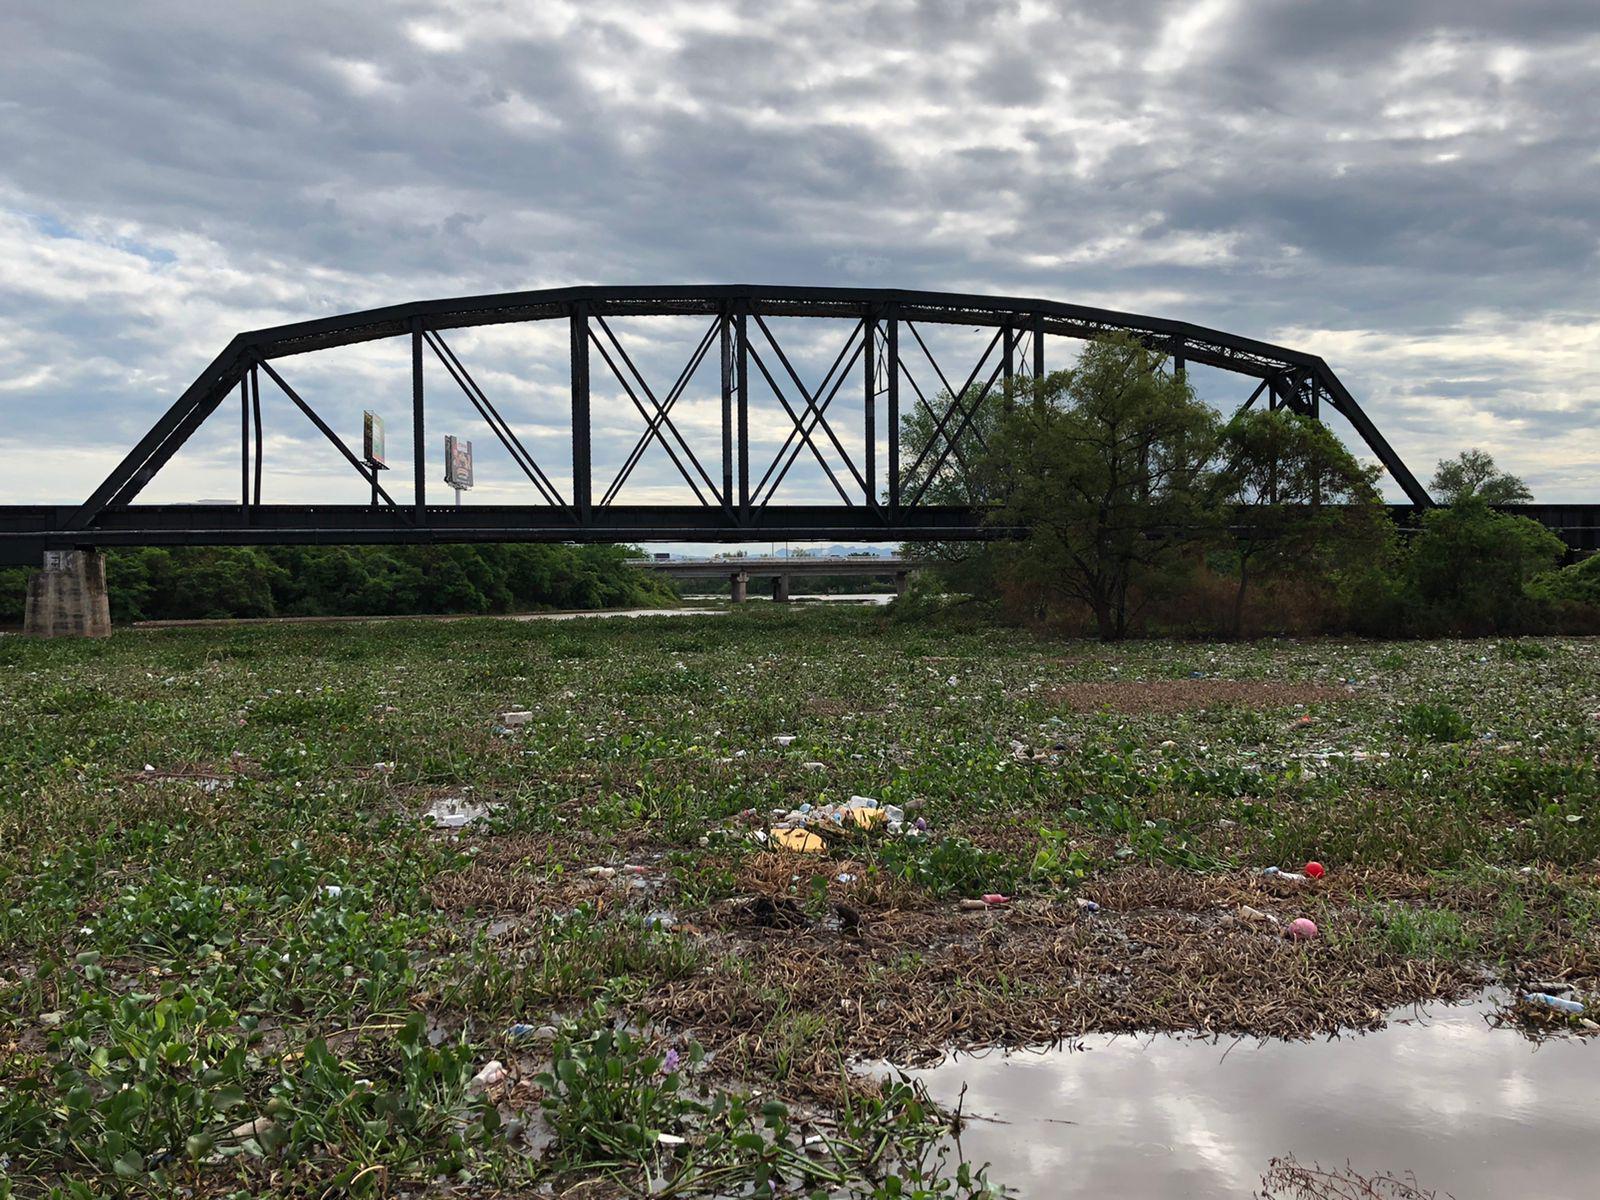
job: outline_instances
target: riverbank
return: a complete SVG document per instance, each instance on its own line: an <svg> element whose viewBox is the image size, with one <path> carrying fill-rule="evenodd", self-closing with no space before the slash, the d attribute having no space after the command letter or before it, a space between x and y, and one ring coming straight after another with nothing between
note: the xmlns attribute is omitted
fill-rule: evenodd
<svg viewBox="0 0 1600 1200"><path fill-rule="evenodd" d="M12 1111L13 1173L99 1180L114 1164L28 1138L59 1126L70 1078L112 1103L92 1048L138 1045L151 996L199 1006L157 1082L181 1095L194 1061L227 1063L227 1106L173 1100L171 1127L141 1133L141 1172L210 1138L191 1166L200 1191L324 1188L353 1160L384 1172L387 1186L459 1169L496 1186L566 1185L598 1173L679 1178L684 1192L753 1179L771 1154L784 1176L869 1196L891 1170L914 1182L955 1167L917 1161L943 1128L910 1092L865 1113L863 1063L931 1064L952 1047L1030 1046L1099 1033L1154 1030L1292 1037L1382 1026L1398 1006L1541 985L1587 999L1600 985L1600 784L1596 778L1600 643L1584 639L1414 643L1103 644L1038 640L1008 627L896 624L875 607L751 605L708 622L445 620L122 631L105 643L0 642L0 745L12 782L0 814L0 864L11 898L3 929L12 1097L38 1095L32 1126ZM1506 1037L1588 1039L1586 1019L1518 1003L1502 1010ZM799 830L812 810L852 799L884 815ZM343 1073L364 1081L350 1127L326 1116ZM261 1139L224 1134L273 1109L302 1114ZM741 1118L699 1112L707 1093L749 1098ZM631 1048L587 1036L620 1023L643 1037ZM759 1110L772 1097L791 1105L780 1135ZM883 1142L900 1164L838 1148ZM1321 879L1262 875L1318 862ZM813 1135L838 1153L811 1169ZM590 1126L613 1130L615 1146L586 1141ZM318 1044L334 1061L308 1080ZM493 1059L504 1077L470 1082Z"/></svg>

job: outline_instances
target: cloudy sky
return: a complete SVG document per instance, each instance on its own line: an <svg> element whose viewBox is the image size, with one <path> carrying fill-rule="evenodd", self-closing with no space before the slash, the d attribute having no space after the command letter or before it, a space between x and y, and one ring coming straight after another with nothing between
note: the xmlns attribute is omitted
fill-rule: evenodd
<svg viewBox="0 0 1600 1200"><path fill-rule="evenodd" d="M1419 475L1464 445L1485 446L1548 501L1600 495L1600 86L1600 15L1593 0L1021 0L714 0L319 3L12 3L0 5L7 52L0 101L0 503L81 500L236 330L412 299L581 283L745 282L910 287L1049 297L1187 319L1323 354ZM451 341L553 476L564 479L564 329L517 327L454 335ZM353 442L364 406L390 414L393 479L408 480L406 347L385 342L284 363L284 375ZM269 500L360 500L364 487L287 401L265 388ZM238 491L237 408L225 408L145 494L163 500L235 497ZM533 498L462 401L429 428L460 432L480 448L478 500ZM618 330L663 390L702 332L691 322ZM599 377L597 457L620 463L640 427L621 394ZM707 368L683 401L684 431L715 459L715 373ZM668 459L652 447L627 498L685 499ZM842 332L797 331L801 370L820 376ZM1244 399L1243 381L1197 372L1202 392L1221 406ZM827 483L800 467L783 499L822 498ZM757 423L774 448L784 429L776 409ZM942 351L960 358L963 331L947 331Z"/></svg>

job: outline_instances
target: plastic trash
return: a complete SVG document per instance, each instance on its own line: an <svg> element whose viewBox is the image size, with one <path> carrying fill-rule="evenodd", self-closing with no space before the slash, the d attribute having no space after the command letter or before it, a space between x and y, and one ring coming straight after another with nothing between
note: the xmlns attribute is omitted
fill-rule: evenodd
<svg viewBox="0 0 1600 1200"><path fill-rule="evenodd" d="M467 1086L467 1090L469 1094L482 1091L504 1080L508 1074L504 1065L498 1060L491 1060L472 1077Z"/></svg>
<svg viewBox="0 0 1600 1200"><path fill-rule="evenodd" d="M1010 903L1010 897L999 893L988 893L980 897L985 904L993 906L1004 905Z"/></svg>
<svg viewBox="0 0 1600 1200"><path fill-rule="evenodd" d="M1525 1002L1570 1015L1583 1015L1586 1007L1582 1002L1544 992L1524 992L1522 998Z"/></svg>
<svg viewBox="0 0 1600 1200"><path fill-rule="evenodd" d="M657 1133L657 1141L660 1145L673 1147L685 1145L686 1139L681 1136L663 1132Z"/></svg>
<svg viewBox="0 0 1600 1200"><path fill-rule="evenodd" d="M435 801L426 812L437 828L452 829L460 829L489 815L488 807L470 801L463 797L451 797Z"/></svg>
<svg viewBox="0 0 1600 1200"><path fill-rule="evenodd" d="M796 735L776 735L773 740L779 747L785 747L793 743L796 739Z"/></svg>
<svg viewBox="0 0 1600 1200"><path fill-rule="evenodd" d="M533 713L525 710L512 710L500 714L501 723L508 728L513 728L528 724L533 719Z"/></svg>
<svg viewBox="0 0 1600 1200"><path fill-rule="evenodd" d="M824 841L816 834L804 829L786 829L780 828L771 830L771 843L779 848L801 853L822 853L826 847Z"/></svg>
<svg viewBox="0 0 1600 1200"><path fill-rule="evenodd" d="M554 1025L542 1025L536 1026L518 1021L507 1028L507 1036L517 1039L529 1039L541 1041L553 1041L558 1032Z"/></svg>
<svg viewBox="0 0 1600 1200"><path fill-rule="evenodd" d="M605 866L592 866L585 868L585 873L591 876L608 879L614 877L617 873L615 867Z"/></svg>
<svg viewBox="0 0 1600 1200"><path fill-rule="evenodd" d="M263 1116L246 1121L230 1130L228 1136L237 1139L243 1139L254 1138L258 1140L273 1129L275 1122L269 1117Z"/></svg>
<svg viewBox="0 0 1600 1200"><path fill-rule="evenodd" d="M1076 904L1079 910L1085 913L1092 914L1100 912L1100 907L1097 902L1084 897L1077 897Z"/></svg>
<svg viewBox="0 0 1600 1200"><path fill-rule="evenodd" d="M1315 923L1309 919L1304 917L1293 920L1287 927L1287 933L1290 938L1296 940L1311 940L1319 937L1319 930Z"/></svg>
<svg viewBox="0 0 1600 1200"><path fill-rule="evenodd" d="M1269 866L1261 869L1260 874L1265 877L1273 878L1291 883L1299 883L1306 882L1308 878L1307 874L1283 871L1279 866Z"/></svg>
<svg viewBox="0 0 1600 1200"><path fill-rule="evenodd" d="M342 895L343 889L340 885L324 885L320 890L321 894L329 898L338 898Z"/></svg>
<svg viewBox="0 0 1600 1200"><path fill-rule="evenodd" d="M1235 915L1242 920L1264 924L1279 924L1278 919L1275 915L1242 903L1235 909Z"/></svg>
<svg viewBox="0 0 1600 1200"><path fill-rule="evenodd" d="M964 898L959 901L959 907L964 910L973 911L987 910L990 906L981 899Z"/></svg>
<svg viewBox="0 0 1600 1200"><path fill-rule="evenodd" d="M1322 879L1326 873L1325 867L1318 861L1313 860L1307 862L1302 869L1304 875L1312 879Z"/></svg>

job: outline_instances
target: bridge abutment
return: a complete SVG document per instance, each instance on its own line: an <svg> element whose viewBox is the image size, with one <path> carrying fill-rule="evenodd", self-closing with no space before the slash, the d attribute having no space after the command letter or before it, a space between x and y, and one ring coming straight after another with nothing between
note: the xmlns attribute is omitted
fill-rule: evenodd
<svg viewBox="0 0 1600 1200"><path fill-rule="evenodd" d="M43 637L106 637L112 633L103 552L92 549L45 551L43 568L30 578L26 597L24 631L25 635Z"/></svg>

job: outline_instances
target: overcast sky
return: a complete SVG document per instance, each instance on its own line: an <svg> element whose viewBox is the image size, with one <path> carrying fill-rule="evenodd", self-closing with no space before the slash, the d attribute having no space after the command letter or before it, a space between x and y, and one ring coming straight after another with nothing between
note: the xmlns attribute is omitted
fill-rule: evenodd
<svg viewBox="0 0 1600 1200"><path fill-rule="evenodd" d="M1547 500L1600 498L1600 86L1600 14L1594 0L1098 0L1068 4L896 0L614 3L610 0L247 4L3 0L0 128L0 503L83 498L235 331L410 299L584 283L732 282L910 287L1046 297L1177 317L1324 355L1420 477L1463 446L1484 446ZM565 477L564 329L518 327L451 338L553 476ZM390 414L393 479L409 480L407 348L388 342L286 362L284 375L353 442L364 406ZM268 500L360 500L364 487L287 401L267 390ZM149 489L148 500L238 496L237 407L228 407ZM478 500L533 500L464 405L432 420L480 447ZM701 331L686 322L622 331L651 373L675 374ZM620 462L638 431L624 400L600 377L598 459ZM708 369L683 402L685 432L716 458L715 373ZM684 499L666 456L651 448L628 498ZM832 349L816 325L799 333L804 370L820 375ZM1222 406L1244 399L1245 382L1198 372L1202 392ZM786 499L826 497L822 475L799 468ZM783 435L778 410L758 425L764 440Z"/></svg>

